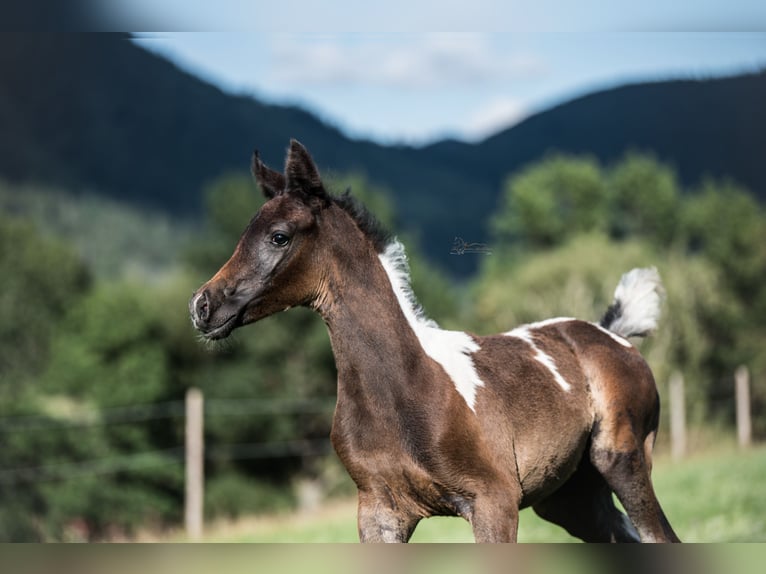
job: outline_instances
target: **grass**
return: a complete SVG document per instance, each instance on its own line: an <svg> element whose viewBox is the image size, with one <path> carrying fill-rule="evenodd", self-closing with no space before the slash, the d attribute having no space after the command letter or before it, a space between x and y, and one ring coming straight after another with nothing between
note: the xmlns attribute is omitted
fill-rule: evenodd
<svg viewBox="0 0 766 574"><path fill-rule="evenodd" d="M681 539L687 542L766 542L766 446L745 451L730 449L713 451L696 455L677 464L665 458L658 460L653 474L655 489L667 515ZM331 502L317 511L275 516L252 517L233 522L221 522L208 525L205 542L357 542L356 507L353 499ZM413 537L412 542L472 542L473 538L469 524L460 518L431 518L421 522ZM575 541L565 531L538 518L530 508L520 513L519 542L562 542Z"/></svg>

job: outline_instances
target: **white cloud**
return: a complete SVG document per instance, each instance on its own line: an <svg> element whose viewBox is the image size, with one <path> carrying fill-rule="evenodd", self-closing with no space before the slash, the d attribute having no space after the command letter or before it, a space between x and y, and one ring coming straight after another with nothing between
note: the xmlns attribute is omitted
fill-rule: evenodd
<svg viewBox="0 0 766 574"><path fill-rule="evenodd" d="M531 54L517 53L510 54L504 53L491 43L487 36L474 34L430 34L414 36L372 37L335 36L314 38L296 37L283 38L274 45L274 74L276 80L295 86L361 85L406 90L419 90L475 87L516 78L529 78L544 72L545 66L541 59Z"/></svg>
<svg viewBox="0 0 766 574"><path fill-rule="evenodd" d="M513 125L524 118L528 113L526 106L519 100L507 97L492 99L474 112L466 121L462 127L461 132L464 138L470 141L478 141Z"/></svg>

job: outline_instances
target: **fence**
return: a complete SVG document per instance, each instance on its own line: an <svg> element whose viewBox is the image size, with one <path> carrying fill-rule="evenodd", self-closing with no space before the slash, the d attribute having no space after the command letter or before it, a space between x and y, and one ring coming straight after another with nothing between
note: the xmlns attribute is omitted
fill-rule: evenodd
<svg viewBox="0 0 766 574"><path fill-rule="evenodd" d="M678 460L684 457L687 451L686 426L686 407L685 402L684 379L682 373L674 372L669 379L669 397L670 419L671 454L674 460ZM738 444L742 448L748 448L752 442L750 376L748 368L744 365L737 368L734 375L735 412Z"/></svg>
<svg viewBox="0 0 766 574"><path fill-rule="evenodd" d="M204 421L206 416L242 416L303 414L333 412L335 398L300 400L220 399L205 400L198 389L189 389L185 400L83 411L73 420L54 420L40 416L16 416L0 418L0 436L13 433L34 432L55 432L70 428L91 427L145 422L164 419L184 419L184 444L158 450L138 452L105 458L73 462L48 463L18 468L0 468L0 487L12 488L16 485L32 482L72 480L88 476L105 475L163 465L185 465L185 496L184 519L188 537L193 540L201 538L203 527L204 492L204 460L266 459L299 456L316 456L332 452L329 439L307 440L301 439L269 442L204 445Z"/></svg>

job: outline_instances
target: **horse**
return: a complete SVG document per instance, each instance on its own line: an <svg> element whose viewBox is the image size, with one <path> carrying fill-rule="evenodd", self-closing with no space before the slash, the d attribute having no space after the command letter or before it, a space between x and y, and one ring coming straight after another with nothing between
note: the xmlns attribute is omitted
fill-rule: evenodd
<svg viewBox="0 0 766 574"><path fill-rule="evenodd" d="M411 289L405 249L347 192L336 196L326 190L312 156L302 144L291 139L283 173L268 168L254 152L251 169L267 200L248 224L226 264L193 294L188 306L194 327L208 340L223 339L235 329L298 305L316 310L326 322L337 369L337 400L330 436L334 449L358 488L358 533L361 542L408 542L420 519L441 514L467 519L477 542L513 542L517 540L519 510L527 507L584 541L679 542L657 499L651 481L652 456L659 420L659 397L651 370L628 338L647 336L657 325L663 288L656 269L635 269L624 275L600 324L571 318L550 319L487 336L442 329L424 314ZM614 506L613 492L622 504L628 516Z"/></svg>

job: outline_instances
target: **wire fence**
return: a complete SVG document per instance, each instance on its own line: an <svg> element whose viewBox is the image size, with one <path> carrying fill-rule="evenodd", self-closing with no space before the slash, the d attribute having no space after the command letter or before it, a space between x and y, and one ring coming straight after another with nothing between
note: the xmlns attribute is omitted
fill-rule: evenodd
<svg viewBox="0 0 766 574"><path fill-rule="evenodd" d="M162 449L136 452L77 461L60 461L31 466L5 468L0 457L0 485L9 486L32 482L63 481L171 465L184 465L185 445L175 445ZM61 432L74 429L93 429L116 425L145 423L151 421L187 418L185 401L180 400L97 409L79 409L75 415L64 417L29 415L0 417L0 441L19 433ZM205 419L220 417L279 416L332 413L335 403L335 398L301 399L209 399L205 401L204 414ZM231 460L268 459L320 456L330 453L332 449L329 439L295 439L291 440L225 444L213 443L205 446L204 459L211 462Z"/></svg>

